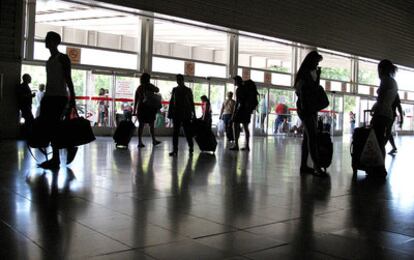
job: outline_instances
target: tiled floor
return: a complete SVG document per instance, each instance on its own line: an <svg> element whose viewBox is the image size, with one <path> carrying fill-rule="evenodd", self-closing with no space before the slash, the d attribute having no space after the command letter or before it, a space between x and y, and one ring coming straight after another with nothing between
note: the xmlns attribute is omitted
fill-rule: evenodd
<svg viewBox="0 0 414 260"><path fill-rule="evenodd" d="M198 150L190 157L184 140L180 139L182 148L177 158L167 156L171 148L170 138L164 138L161 146L154 148L149 145L140 151L136 147L136 140L130 143L130 150L116 150L110 138L99 138L96 142L81 148L73 164L68 167L62 166L58 172L43 171L36 166L23 142L5 141L0 142L0 259L128 259L397 259L414 259L414 171L412 166L414 137L398 137L397 142L400 149L395 157L387 156L387 166L391 173L385 181L371 180L361 171L355 179L350 168L349 137L335 138L335 152L329 179L299 175L300 138L258 138L254 139L251 153L227 151L225 142L220 139L216 155L200 154Z"/></svg>

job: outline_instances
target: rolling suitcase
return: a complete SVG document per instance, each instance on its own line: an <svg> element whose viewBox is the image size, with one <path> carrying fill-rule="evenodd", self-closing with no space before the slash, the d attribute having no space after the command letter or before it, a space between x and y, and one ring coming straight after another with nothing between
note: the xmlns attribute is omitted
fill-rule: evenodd
<svg viewBox="0 0 414 260"><path fill-rule="evenodd" d="M134 123L130 120L124 120L119 123L119 124L114 133L113 138L117 148L121 146L125 146L127 147L133 135L135 128L135 127Z"/></svg>
<svg viewBox="0 0 414 260"><path fill-rule="evenodd" d="M367 117L368 113L373 112L370 110L364 110L364 121L362 127L355 128L352 137L352 141L350 149L352 160L352 164L353 174L356 175L358 170L363 170L368 174L379 171L379 169L366 167L361 163L361 157L364 150L365 144L366 144L372 128L368 125L367 121Z"/></svg>
<svg viewBox="0 0 414 260"><path fill-rule="evenodd" d="M331 165L333 153L333 145L331 137L329 132L319 132L317 135L318 150L319 158L319 163L321 167L325 168L325 171Z"/></svg>
<svg viewBox="0 0 414 260"><path fill-rule="evenodd" d="M195 139L201 151L204 151L215 152L217 146L217 142L214 134L212 131L210 126L201 120L197 119L194 123Z"/></svg>

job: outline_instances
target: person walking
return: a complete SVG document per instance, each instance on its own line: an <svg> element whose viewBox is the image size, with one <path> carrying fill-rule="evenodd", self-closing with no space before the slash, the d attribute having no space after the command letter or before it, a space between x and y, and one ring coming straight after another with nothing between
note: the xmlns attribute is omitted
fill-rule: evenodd
<svg viewBox="0 0 414 260"><path fill-rule="evenodd" d="M304 59L296 75L294 83L295 92L297 96L297 113L302 122L304 127L304 131L302 145L300 171L301 174L310 173L319 176L326 176L326 172L322 170L319 163L319 159L317 139L317 111L311 110L312 102L311 97L319 86L321 69L317 66L322 59L322 56L316 51L311 51ZM307 161L309 153L313 161L313 168L307 166Z"/></svg>
<svg viewBox="0 0 414 260"><path fill-rule="evenodd" d="M238 142L240 135L240 130L241 132L240 124L242 124L245 135L245 139L246 143L244 148L240 149L242 150L249 151L250 149L249 145L250 135L249 126L251 115L253 111L258 105L257 96L258 94L255 83L251 80L248 80L244 82L240 76L236 76L234 79L237 87L236 92L236 106L235 111L233 117L233 122L235 142L233 147L230 148L230 150L239 151L239 146Z"/></svg>
<svg viewBox="0 0 414 260"><path fill-rule="evenodd" d="M192 154L193 152L193 142L191 130L191 122L195 117L195 110L193 96L191 89L185 86L184 81L184 76L179 73L176 78L178 86L173 88L170 101L169 103L168 118L173 120L173 151L168 154L171 156L176 156L178 152L178 143L179 133L181 126L184 128L184 132L186 137L189 148L189 153Z"/></svg>
<svg viewBox="0 0 414 260"><path fill-rule="evenodd" d="M31 82L31 77L29 74L25 74L21 77L23 82L17 87L17 99L18 107L21 112L21 116L24 118L25 122L25 126L30 126L33 121L34 118L32 112L32 98L36 95L32 93L32 92L29 85Z"/></svg>
<svg viewBox="0 0 414 260"><path fill-rule="evenodd" d="M220 113L220 119L222 119L224 123L226 132L227 140L229 141L233 141L234 139L232 123L232 118L235 108L236 103L233 99L233 92L228 92L227 95L227 99L223 102L222 107Z"/></svg>
<svg viewBox="0 0 414 260"><path fill-rule="evenodd" d="M371 123L376 135L377 140L382 152L383 159L385 160L385 146L388 140L389 135L392 124L395 117L393 109L393 104L397 97L398 91L398 86L394 78L397 68L391 61L384 59L378 65L378 74L380 81L380 85L377 91L377 101L374 107L373 115ZM376 175L381 176L386 176L387 174L385 167L382 167L377 169L373 169Z"/></svg>
<svg viewBox="0 0 414 260"><path fill-rule="evenodd" d="M210 101L206 95L204 95L200 97L200 98L202 102L201 106L202 108L202 115L200 119L205 122L207 126L211 129L212 121L212 113Z"/></svg>
<svg viewBox="0 0 414 260"><path fill-rule="evenodd" d="M61 42L61 36L55 32L49 31L46 36L45 43L51 54L51 55L46 64L46 75L47 79L45 95L41 103L40 117L44 123L46 122L52 146L53 154L51 159L40 164L39 167L46 169L55 169L59 168L60 164L59 150L55 144L57 136L58 127L64 114L65 109L69 104L69 110L76 109L74 86L72 81L71 72L71 63L69 57L65 54L59 53L58 46ZM70 164L74 159L77 151L77 147L69 147L67 150L67 159L66 164Z"/></svg>
<svg viewBox="0 0 414 260"><path fill-rule="evenodd" d="M153 102L148 97L155 94L159 92L159 88L150 83L150 75L147 73L142 73L140 80L140 85L137 89L135 93L135 99L134 104L135 114L137 115L139 124L138 131L138 147L141 148L145 147L145 146L142 140L143 131L145 124L149 124L153 145L155 146L161 143L160 141L156 140L155 135L154 124L157 112L160 110L155 108L147 102Z"/></svg>
<svg viewBox="0 0 414 260"><path fill-rule="evenodd" d="M350 131L351 129L351 134L355 133L354 132L356 120L356 117L355 112L354 114L351 110L349 113L350 127L351 127Z"/></svg>
<svg viewBox="0 0 414 260"><path fill-rule="evenodd" d="M387 135L389 139L389 141L392 147L392 149L388 154L392 155L396 153L397 153L397 149L394 138L392 132L392 128L395 121L395 119L397 116L397 110L400 117L399 121L398 122L400 128L402 128L403 123L404 119L403 110L402 112L401 101L398 93L397 91L397 95L392 105L392 110L394 114L393 120L392 124L388 127L388 131Z"/></svg>

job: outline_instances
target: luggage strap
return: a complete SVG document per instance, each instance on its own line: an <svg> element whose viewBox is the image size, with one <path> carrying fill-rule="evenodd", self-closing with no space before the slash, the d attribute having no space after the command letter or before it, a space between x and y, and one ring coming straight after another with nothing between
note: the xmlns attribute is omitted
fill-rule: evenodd
<svg viewBox="0 0 414 260"><path fill-rule="evenodd" d="M41 153L45 156L46 160L48 160L48 155L51 154L47 152L47 148L38 148ZM39 161L33 153L30 146L27 143L27 148L30 154L33 158L35 161L39 163Z"/></svg>

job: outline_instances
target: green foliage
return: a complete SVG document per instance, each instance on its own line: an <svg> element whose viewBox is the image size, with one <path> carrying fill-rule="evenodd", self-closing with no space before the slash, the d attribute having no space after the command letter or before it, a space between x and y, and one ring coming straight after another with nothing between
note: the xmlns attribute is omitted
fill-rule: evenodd
<svg viewBox="0 0 414 260"><path fill-rule="evenodd" d="M97 95L99 94L99 89L103 88L109 91L111 87L111 82L112 76L108 75L94 75L94 87L95 91L94 94Z"/></svg>
<svg viewBox="0 0 414 260"><path fill-rule="evenodd" d="M74 85L75 93L78 97L79 96L85 95L86 91L86 71L80 70L72 70L72 80Z"/></svg>
<svg viewBox="0 0 414 260"><path fill-rule="evenodd" d="M356 97L352 96L345 95L344 98L344 113L347 114L351 111L355 113L356 107Z"/></svg>
<svg viewBox="0 0 414 260"><path fill-rule="evenodd" d="M358 82L362 84L375 84L376 82L377 74L375 71L371 71L360 69L358 72Z"/></svg>
<svg viewBox="0 0 414 260"><path fill-rule="evenodd" d="M321 76L321 78L328 79L345 81L349 81L350 80L351 74L350 69L342 68L332 68L322 67Z"/></svg>
<svg viewBox="0 0 414 260"><path fill-rule="evenodd" d="M287 72L285 73L289 72L289 69L285 67L274 65L269 67L268 66L268 70L275 72Z"/></svg>

